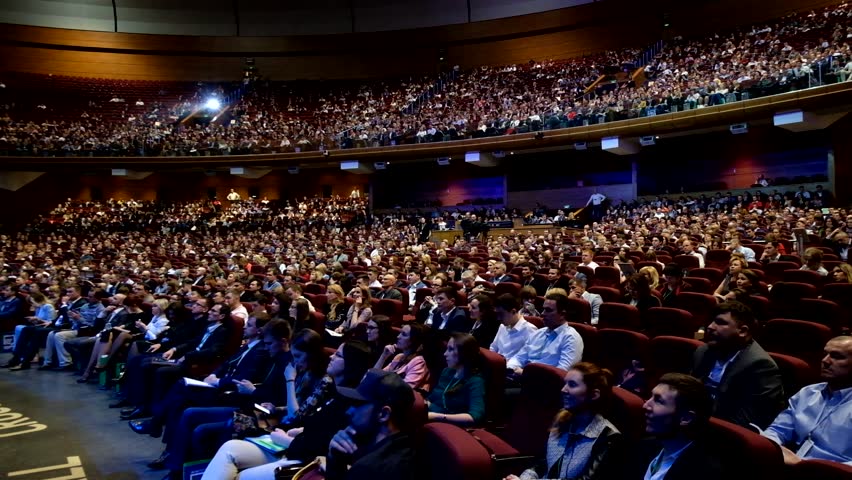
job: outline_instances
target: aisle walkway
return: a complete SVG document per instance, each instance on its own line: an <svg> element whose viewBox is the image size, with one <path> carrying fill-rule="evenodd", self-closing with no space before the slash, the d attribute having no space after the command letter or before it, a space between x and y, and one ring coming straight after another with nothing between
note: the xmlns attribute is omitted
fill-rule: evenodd
<svg viewBox="0 0 852 480"><path fill-rule="evenodd" d="M17 480L46 480L60 478L71 480L160 480L166 472L148 470L146 464L158 456L163 446L158 439L135 434L128 427L126 421L119 421L119 410L106 408L114 399L110 393L101 391L94 385L80 385L75 382L77 377L66 372L40 372L34 366L29 370L13 372L0 368L0 478L8 478L10 473L38 469L40 470L12 476ZM7 363L9 355L0 353L0 363Z"/></svg>

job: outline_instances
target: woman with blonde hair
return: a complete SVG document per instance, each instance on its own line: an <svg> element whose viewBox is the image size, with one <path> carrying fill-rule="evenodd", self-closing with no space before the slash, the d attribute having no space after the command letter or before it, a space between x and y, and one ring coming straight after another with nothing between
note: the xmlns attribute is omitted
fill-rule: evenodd
<svg viewBox="0 0 852 480"><path fill-rule="evenodd" d="M832 281L835 283L852 283L852 266L843 262L842 264L835 266L832 271Z"/></svg>
<svg viewBox="0 0 852 480"><path fill-rule="evenodd" d="M345 295L341 286L336 284L328 286L326 291L327 301L324 313L326 316L326 328L330 330L335 330L343 324L347 316L347 311L345 301Z"/></svg>
<svg viewBox="0 0 852 480"><path fill-rule="evenodd" d="M656 268L650 266L646 266L639 269L638 273L646 277L648 280L649 285L652 290L656 290L659 286L659 273Z"/></svg>

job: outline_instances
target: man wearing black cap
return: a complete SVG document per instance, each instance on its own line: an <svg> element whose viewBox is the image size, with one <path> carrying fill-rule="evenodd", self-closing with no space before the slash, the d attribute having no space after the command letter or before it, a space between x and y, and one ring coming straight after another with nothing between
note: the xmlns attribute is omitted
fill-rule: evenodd
<svg viewBox="0 0 852 480"><path fill-rule="evenodd" d="M412 410L414 399L414 392L397 374L377 369L369 369L357 388L338 387L338 392L354 402L347 412L351 424L332 438L327 459L326 480L344 479L348 480L385 478L390 479L416 479L415 454L412 440L405 430L404 425Z"/></svg>

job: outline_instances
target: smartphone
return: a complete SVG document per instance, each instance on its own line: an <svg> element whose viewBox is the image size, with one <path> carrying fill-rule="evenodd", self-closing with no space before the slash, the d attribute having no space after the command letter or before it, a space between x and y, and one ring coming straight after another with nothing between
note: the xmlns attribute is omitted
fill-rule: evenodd
<svg viewBox="0 0 852 480"><path fill-rule="evenodd" d="M272 412L268 409L259 404L255 403L254 406L255 409L267 415L270 415L271 413Z"/></svg>

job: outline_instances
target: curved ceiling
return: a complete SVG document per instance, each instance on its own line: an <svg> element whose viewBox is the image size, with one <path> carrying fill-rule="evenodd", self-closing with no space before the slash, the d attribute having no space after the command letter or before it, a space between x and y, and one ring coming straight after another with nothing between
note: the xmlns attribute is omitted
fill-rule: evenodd
<svg viewBox="0 0 852 480"><path fill-rule="evenodd" d="M398 30L468 23L542 12L590 3L597 0L414 0L313 0L309 2L283 0L0 0L0 23L109 32L180 35L227 36L265 36L320 35Z"/></svg>

